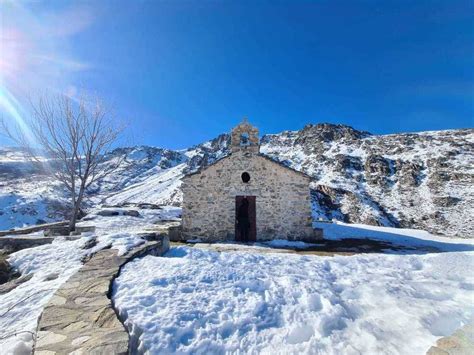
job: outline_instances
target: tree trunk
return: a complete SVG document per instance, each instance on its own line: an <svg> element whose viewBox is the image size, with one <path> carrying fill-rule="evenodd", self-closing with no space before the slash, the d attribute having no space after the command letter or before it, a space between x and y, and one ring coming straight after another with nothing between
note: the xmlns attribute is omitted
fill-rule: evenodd
<svg viewBox="0 0 474 355"><path fill-rule="evenodd" d="M72 215L70 218L69 226L69 230L70 232L75 231L76 224L77 220L77 218L83 198L84 194L84 189L81 185L81 188L78 195L77 201L75 201Z"/></svg>
<svg viewBox="0 0 474 355"><path fill-rule="evenodd" d="M79 203L76 203L73 209L73 213L70 218L69 225L69 232L75 231L76 224L77 220L77 216L79 209Z"/></svg>

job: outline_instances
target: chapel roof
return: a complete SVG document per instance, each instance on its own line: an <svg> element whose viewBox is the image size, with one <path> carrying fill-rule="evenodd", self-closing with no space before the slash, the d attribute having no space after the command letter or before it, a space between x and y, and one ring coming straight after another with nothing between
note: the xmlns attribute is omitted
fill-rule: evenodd
<svg viewBox="0 0 474 355"><path fill-rule="evenodd" d="M231 149L230 153L217 159L213 163L199 168L184 175L185 179L186 177L198 174L210 167L227 158L231 157L234 152L238 151L236 144L237 135L239 135L243 132L248 132L251 134L252 144L256 144L257 148L255 156L261 157L269 161L305 177L312 180L312 177L305 173L301 171L295 169L265 154L259 152L258 129L254 126L250 124L246 118L244 118L241 123L232 129L231 134L231 139L234 143L231 143Z"/></svg>
<svg viewBox="0 0 474 355"><path fill-rule="evenodd" d="M301 171L295 169L287 165L282 162L262 153L259 153L255 156L261 157L269 161L289 170L305 177L309 179L313 179L311 176ZM203 166L195 170L189 172L184 175L184 178L198 174L202 172L208 168L220 162L225 159L229 158L232 156L232 152L227 155L223 156L219 158L209 165Z"/></svg>

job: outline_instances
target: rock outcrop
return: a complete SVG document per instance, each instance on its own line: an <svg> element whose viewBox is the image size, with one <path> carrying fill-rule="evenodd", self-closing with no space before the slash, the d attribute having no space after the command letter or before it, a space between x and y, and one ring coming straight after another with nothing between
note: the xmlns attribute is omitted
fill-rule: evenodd
<svg viewBox="0 0 474 355"><path fill-rule="evenodd" d="M364 223L387 226L424 229L437 234L461 237L474 237L474 207L472 203L474 199L474 129L439 131L376 136L341 125L320 124L307 126L301 131L289 131L263 137L265 153L311 175L315 180L313 186L313 201L315 218L337 219L349 222Z"/></svg>

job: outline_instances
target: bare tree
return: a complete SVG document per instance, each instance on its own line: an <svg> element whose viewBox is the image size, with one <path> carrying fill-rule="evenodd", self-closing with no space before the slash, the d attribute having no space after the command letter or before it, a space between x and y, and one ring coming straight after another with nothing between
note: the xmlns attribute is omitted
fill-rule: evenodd
<svg viewBox="0 0 474 355"><path fill-rule="evenodd" d="M76 101L65 95L52 96L43 94L36 102L32 102L32 116L27 124L31 137L25 131L18 128L14 130L1 120L1 126L6 135L27 151L32 159L44 163L44 155L49 165L48 170L66 189L70 194L71 208L69 227L70 231L75 230L76 222L88 188L99 179L104 177L114 170L119 164L108 165L102 164L106 153L111 147L123 130L113 119L100 100L96 99L91 103L83 97Z"/></svg>

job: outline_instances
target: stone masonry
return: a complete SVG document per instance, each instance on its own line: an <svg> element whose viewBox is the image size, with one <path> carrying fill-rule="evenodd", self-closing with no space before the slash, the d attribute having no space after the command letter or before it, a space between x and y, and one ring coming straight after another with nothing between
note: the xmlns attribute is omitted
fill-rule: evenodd
<svg viewBox="0 0 474 355"><path fill-rule="evenodd" d="M431 347L428 351L426 355L470 355L474 354L474 323L471 322L458 329L450 336L443 337L437 340L436 345Z"/></svg>
<svg viewBox="0 0 474 355"><path fill-rule="evenodd" d="M322 237L321 231L312 229L310 194L310 177L280 164L259 153L258 130L245 121L232 130L231 154L206 168L184 177L182 186L183 198L182 232L184 239L198 238L204 241L235 241L236 196L256 196L256 234L257 240L281 239L310 241ZM250 179L246 184L241 177L245 171L250 175Z"/></svg>
<svg viewBox="0 0 474 355"><path fill-rule="evenodd" d="M38 322L37 335L34 354L38 355L71 354L129 354L129 334L117 316L110 296L112 283L119 273L122 266L132 259L146 255L162 256L169 248L169 241L167 236L158 236L155 241L150 241L135 248L126 254L121 256L117 255L117 249L104 249L93 255L76 274L71 277L65 284L58 289L46 306Z"/></svg>

